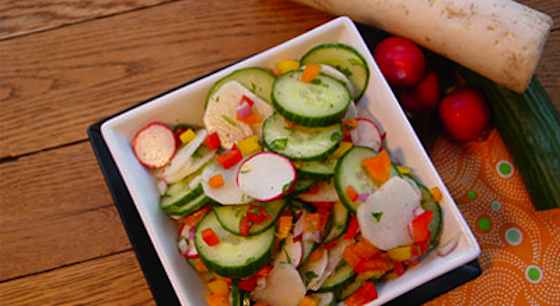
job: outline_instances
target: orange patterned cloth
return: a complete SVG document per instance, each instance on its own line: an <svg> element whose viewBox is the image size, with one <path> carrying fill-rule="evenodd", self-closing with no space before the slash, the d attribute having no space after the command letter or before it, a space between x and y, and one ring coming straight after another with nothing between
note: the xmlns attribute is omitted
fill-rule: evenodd
<svg viewBox="0 0 560 306"><path fill-rule="evenodd" d="M480 244L482 251L480 262L483 272L480 277L433 300L426 305L560 305L560 209L538 212L534 210L523 183L499 134L494 129L485 141L464 145L453 143L443 138L438 139L432 149L432 159L435 165Z"/></svg>

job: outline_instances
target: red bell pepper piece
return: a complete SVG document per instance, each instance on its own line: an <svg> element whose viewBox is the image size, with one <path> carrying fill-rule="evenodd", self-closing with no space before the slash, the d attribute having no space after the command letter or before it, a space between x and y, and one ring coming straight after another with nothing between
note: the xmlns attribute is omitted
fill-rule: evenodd
<svg viewBox="0 0 560 306"><path fill-rule="evenodd" d="M253 224L247 216L246 216L242 218L240 222L240 235L243 236L248 236L251 228Z"/></svg>
<svg viewBox="0 0 560 306"><path fill-rule="evenodd" d="M256 288L257 284L257 279L258 279L257 275L254 275L248 278L239 280L237 286L238 284L238 288L242 290L247 292L251 292Z"/></svg>
<svg viewBox="0 0 560 306"><path fill-rule="evenodd" d="M202 231L202 237L206 244L210 246L214 246L218 244L219 244L220 240L219 238L212 229L208 228Z"/></svg>
<svg viewBox="0 0 560 306"><path fill-rule="evenodd" d="M348 298L344 301L345 305L350 306L362 306L376 299L378 296L375 285L371 282L367 281L354 293Z"/></svg>
<svg viewBox="0 0 560 306"><path fill-rule="evenodd" d="M394 272L397 276L401 276L405 271L405 269L402 263L398 261L395 261L393 262L394 266Z"/></svg>
<svg viewBox="0 0 560 306"><path fill-rule="evenodd" d="M248 97L244 95L243 95L240 101L240 105L241 105L245 102L250 106L248 107L253 107L254 103L254 101Z"/></svg>
<svg viewBox="0 0 560 306"><path fill-rule="evenodd" d="M410 228L412 237L415 242L420 242L427 241L430 237L430 233L429 226L432 220L432 211L425 211L425 212L417 216L411 221Z"/></svg>
<svg viewBox="0 0 560 306"><path fill-rule="evenodd" d="M246 215L250 221L256 224L259 224L264 222L270 218L272 217L267 213L265 208L261 206L251 206L248 210Z"/></svg>
<svg viewBox="0 0 560 306"><path fill-rule="evenodd" d="M218 134L216 133L218 132L212 132L214 133L210 133L206 138L204 142L208 149L212 150L216 150L220 148L221 144L221 142Z"/></svg>
<svg viewBox="0 0 560 306"><path fill-rule="evenodd" d="M343 238L347 240L349 240L355 237L357 234L359 230L359 226L358 221L355 215L353 215L349 223L348 228Z"/></svg>
<svg viewBox="0 0 560 306"><path fill-rule="evenodd" d="M217 159L218 163L220 163L224 169L228 169L232 167L242 160L242 154L240 150L235 146L232 149L218 156Z"/></svg>

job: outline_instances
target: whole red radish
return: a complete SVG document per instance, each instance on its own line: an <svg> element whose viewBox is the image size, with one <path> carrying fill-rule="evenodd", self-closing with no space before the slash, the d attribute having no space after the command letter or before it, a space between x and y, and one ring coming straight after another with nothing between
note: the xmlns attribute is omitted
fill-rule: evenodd
<svg viewBox="0 0 560 306"><path fill-rule="evenodd" d="M489 121L489 111L487 105L483 96L474 89L466 88L454 90L443 99L439 107L439 113L443 124L450 136L459 141L469 141L474 140L480 137L483 131L487 128Z"/></svg>
<svg viewBox="0 0 560 306"><path fill-rule="evenodd" d="M440 88L438 75L434 72L430 72L412 89L404 89L399 95L399 100L405 109L412 112L428 111L436 107L440 99Z"/></svg>
<svg viewBox="0 0 560 306"><path fill-rule="evenodd" d="M426 61L422 51L413 41L400 37L390 37L378 44L374 52L374 56L384 76L392 86L414 86L423 78L426 66Z"/></svg>

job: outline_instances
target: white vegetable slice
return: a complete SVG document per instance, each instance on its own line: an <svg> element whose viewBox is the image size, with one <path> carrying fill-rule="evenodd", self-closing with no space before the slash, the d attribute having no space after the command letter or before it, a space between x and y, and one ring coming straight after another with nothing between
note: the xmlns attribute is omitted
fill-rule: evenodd
<svg viewBox="0 0 560 306"><path fill-rule="evenodd" d="M173 176L169 176L167 180L170 182L177 182L181 180L187 176L194 173L200 169L210 161L215 155L217 151L207 151L203 156L195 158L194 156L191 156L190 162L183 168L174 175ZM193 185L190 182L189 185Z"/></svg>
<svg viewBox="0 0 560 306"><path fill-rule="evenodd" d="M169 183L173 183L178 181L195 171L189 172L184 169L188 169L192 161L191 157L193 154L204 141L208 133L203 129L197 132L195 138L190 142L178 150L176 154L171 161L163 171L161 175L164 180Z"/></svg>
<svg viewBox="0 0 560 306"><path fill-rule="evenodd" d="M322 249L322 255L319 260L311 261L307 260L301 268L301 272L303 276L307 281L307 288L311 290L317 290L319 289L328 264L328 252L324 249Z"/></svg>
<svg viewBox="0 0 560 306"><path fill-rule="evenodd" d="M368 147L376 151L380 150L382 144L382 140L381 135L375 123L369 119L360 117L356 117L357 126L351 132L352 143L355 145Z"/></svg>
<svg viewBox="0 0 560 306"><path fill-rule="evenodd" d="M410 244L413 242L408 231L408 225L414 216L414 211L420 204L421 197L406 180L399 177L393 177L380 187L374 194L369 197L367 201L358 207L357 213L357 217L362 235L377 248L384 250L388 250L396 247Z"/></svg>
<svg viewBox="0 0 560 306"><path fill-rule="evenodd" d="M132 142L133 151L140 163L149 168L160 168L168 164L176 152L176 142L175 137L170 128L163 124L158 122L154 122L149 124L140 130L135 136Z"/></svg>
<svg viewBox="0 0 560 306"><path fill-rule="evenodd" d="M306 289L298 271L291 264L285 263L276 263L266 279L266 285L263 289L257 288L252 293L254 298L258 301L266 303L271 306L298 306L300 302L305 296Z"/></svg>
<svg viewBox="0 0 560 306"><path fill-rule="evenodd" d="M350 80L340 71L334 67L330 66L331 65L320 64L320 72L327 75L339 80L343 82L351 93L352 97L356 97L359 93L356 88ZM302 69L305 69L305 66L303 66Z"/></svg>
<svg viewBox="0 0 560 306"><path fill-rule="evenodd" d="M311 295L311 297L316 299L317 301L318 299L318 305L316 306L328 306L333 305L334 299L335 298L333 293L331 292L326 292L324 293L316 293Z"/></svg>
<svg viewBox="0 0 560 306"><path fill-rule="evenodd" d="M245 204L251 202L253 199L242 191L238 186L236 182L236 176L241 164L241 162L231 168L225 169L216 163L211 164L202 172L202 183L205 194L212 199L217 202L224 205L232 205ZM213 188L208 185L209 179L215 175L222 175L224 181L224 185L218 188Z"/></svg>
<svg viewBox="0 0 560 306"><path fill-rule="evenodd" d="M300 241L294 241L293 237L290 234L285 240L283 247L281 249L276 261L283 262L287 262L291 264L296 268L300 263L303 255L302 242Z"/></svg>
<svg viewBox="0 0 560 306"><path fill-rule="evenodd" d="M308 193L303 193L298 196L301 200L308 202L335 202L339 200L336 190L332 181L323 181L318 183L318 192Z"/></svg>
<svg viewBox="0 0 560 306"><path fill-rule="evenodd" d="M237 142L255 133L259 134L261 129L261 124L254 125L253 127L236 119L236 112L244 95L250 98L254 103L252 110L258 112L263 120L272 114L273 110L271 106L239 83L235 81L230 81L221 86L220 89L209 98L203 120L206 127L210 133L217 132L223 147L229 149Z"/></svg>
<svg viewBox="0 0 560 306"><path fill-rule="evenodd" d="M343 253L347 246L353 243L353 240L341 239L336 245L336 246L328 251L328 262L325 271L322 276L318 281L318 288L320 288L326 279L334 272L341 261L343 257Z"/></svg>
<svg viewBox="0 0 560 306"><path fill-rule="evenodd" d="M239 169L237 180L240 189L251 197L260 201L271 201L280 197L289 190L296 178L296 174L295 169L290 161L286 158L277 154L269 152L262 152L254 155L245 160Z"/></svg>

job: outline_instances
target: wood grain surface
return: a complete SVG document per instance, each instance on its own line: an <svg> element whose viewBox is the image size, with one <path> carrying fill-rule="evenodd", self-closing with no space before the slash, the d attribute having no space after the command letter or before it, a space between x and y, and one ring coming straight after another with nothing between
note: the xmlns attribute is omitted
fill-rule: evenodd
<svg viewBox="0 0 560 306"><path fill-rule="evenodd" d="M2 305L132 305L154 305L151 294L144 279L133 252L129 251L123 253L104 257L83 263L4 283L0 283L0 300Z"/></svg>
<svg viewBox="0 0 560 306"><path fill-rule="evenodd" d="M128 0L124 1L106 0L4 0L0 2L0 39L13 38L17 36L48 30L65 25L73 24L101 17L108 16L173 1L174 0Z"/></svg>
<svg viewBox="0 0 560 306"><path fill-rule="evenodd" d="M86 138L85 130L92 122L224 65L287 40L333 18L320 12L283 0L196 1L192 0L85 0L7 0L0 3L0 144L0 305L145 305L153 302ZM560 111L560 0L524 0L520 1L549 14L555 19L555 25L538 70L538 75Z"/></svg>

